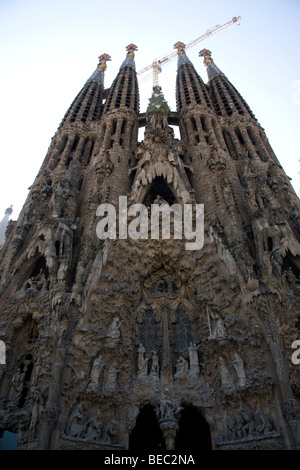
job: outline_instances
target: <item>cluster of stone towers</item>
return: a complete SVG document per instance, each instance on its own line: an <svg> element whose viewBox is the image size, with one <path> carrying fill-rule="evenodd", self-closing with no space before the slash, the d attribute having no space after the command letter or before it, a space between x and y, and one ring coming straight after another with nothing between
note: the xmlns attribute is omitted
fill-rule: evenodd
<svg viewBox="0 0 300 470"><path fill-rule="evenodd" d="M104 89L104 74L109 55L103 54L96 70L84 85L62 120L17 221L8 223L6 242L0 252L0 339L6 345L6 364L0 365L0 430L18 434L18 449L189 450L216 449L291 449L300 447L300 399L299 364L292 360L293 344L300 339L300 206L299 201L263 130L241 95L214 63L208 50L201 51L208 72L208 84L204 82L186 55L183 43L177 43L178 65L176 88L177 111L171 111L160 88L154 88L146 113L139 113L139 94L134 54L137 48L132 44L127 47L127 55L111 87ZM205 240L202 250L186 251L184 239L98 239L96 232L98 206L104 202L118 206L119 196L127 196L128 204L141 203L150 208L152 204L204 204L205 222ZM145 126L144 140L138 142L138 129ZM173 125L180 127L180 140L174 137Z"/></svg>

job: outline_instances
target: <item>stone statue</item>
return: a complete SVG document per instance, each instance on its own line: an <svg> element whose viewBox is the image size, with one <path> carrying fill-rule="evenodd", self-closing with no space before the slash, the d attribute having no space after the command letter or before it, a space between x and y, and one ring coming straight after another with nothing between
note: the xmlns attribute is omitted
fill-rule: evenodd
<svg viewBox="0 0 300 470"><path fill-rule="evenodd" d="M117 383L117 375L119 371L115 366L116 365L112 365L108 367L106 374L105 391L111 393L115 392L116 391Z"/></svg>
<svg viewBox="0 0 300 470"><path fill-rule="evenodd" d="M84 416L84 410L82 405L78 404L73 411L72 411L68 420L68 426L67 424L66 434L71 437L79 437L83 434L85 430L85 426L82 421Z"/></svg>
<svg viewBox="0 0 300 470"><path fill-rule="evenodd" d="M94 361L92 367L90 375L90 379L89 388L97 388L99 385L101 373L105 364L102 355L99 355Z"/></svg>
<svg viewBox="0 0 300 470"><path fill-rule="evenodd" d="M25 372L21 373L20 368L18 368L12 379L12 383L14 387L14 389L13 398L17 401L21 395L23 390L24 383L25 377Z"/></svg>
<svg viewBox="0 0 300 470"><path fill-rule="evenodd" d="M219 371L220 372L221 384L222 388L227 389L232 389L234 388L233 385L231 378L230 373L225 363L224 359L220 356L218 363Z"/></svg>
<svg viewBox="0 0 300 470"><path fill-rule="evenodd" d="M109 347L115 347L117 342L119 341L120 335L120 327L123 322L123 321L120 322L118 317L115 317L112 322L108 330L107 335L106 345Z"/></svg>
<svg viewBox="0 0 300 470"><path fill-rule="evenodd" d="M223 320L221 319L219 315L216 315L216 322L212 331L212 333L210 337L210 339L214 339L221 340L226 338L227 336L227 332L225 328Z"/></svg>
<svg viewBox="0 0 300 470"><path fill-rule="evenodd" d="M32 439L35 438L36 430L38 424L40 420L41 414L44 407L43 406L42 398L39 392L34 390L33 394L34 402L32 410L31 420L29 430L29 434Z"/></svg>
<svg viewBox="0 0 300 470"><path fill-rule="evenodd" d="M238 354L236 353L234 353L234 358L232 363L237 375L239 388L240 387L245 387L246 385L246 374L244 369L244 365L242 360Z"/></svg>
<svg viewBox="0 0 300 470"><path fill-rule="evenodd" d="M138 372L139 376L146 376L147 374L147 370L148 366L149 358L145 358L145 349L143 345L141 343L138 349Z"/></svg>
<svg viewBox="0 0 300 470"><path fill-rule="evenodd" d="M260 435L266 435L274 431L273 427L269 420L260 410L256 410L254 413L254 419L256 432Z"/></svg>
<svg viewBox="0 0 300 470"><path fill-rule="evenodd" d="M167 393L167 389L162 392L160 401L160 405L156 413L160 420L161 421L172 420L176 419L176 416L182 408L180 407L176 407L176 406L172 400L168 397Z"/></svg>
<svg viewBox="0 0 300 470"><path fill-rule="evenodd" d="M156 350L152 352L152 359L151 372L151 376L158 377L159 375L159 361L157 352Z"/></svg>
<svg viewBox="0 0 300 470"><path fill-rule="evenodd" d="M135 404L129 406L127 413L127 428L129 432L134 428L136 421L137 418L140 412L140 404L139 402Z"/></svg>
<svg viewBox="0 0 300 470"><path fill-rule="evenodd" d="M230 441L235 440L243 441L249 439L253 439L278 433L273 427L268 418L259 410L255 411L252 416L247 413L242 407L240 407L234 419L231 416L227 417L227 429L228 439L223 438L223 441L226 440Z"/></svg>
<svg viewBox="0 0 300 470"><path fill-rule="evenodd" d="M101 414L102 413L98 412L97 413L89 418L86 423L86 430L85 437L89 439L90 440L100 440L101 438L102 425Z"/></svg>
<svg viewBox="0 0 300 470"><path fill-rule="evenodd" d="M236 437L236 424L234 419L230 416L227 417L227 421L228 439L230 440L234 440Z"/></svg>
<svg viewBox="0 0 300 470"><path fill-rule="evenodd" d="M188 346L189 359L190 365L189 371L190 375L198 376L200 371L199 366L198 356L196 344L192 343Z"/></svg>
<svg viewBox="0 0 300 470"><path fill-rule="evenodd" d="M255 434L255 427L254 423L251 419L251 418L245 410L241 407L236 415L236 424L237 434L238 438L242 438L253 437L251 436Z"/></svg>
<svg viewBox="0 0 300 470"><path fill-rule="evenodd" d="M108 423L104 426L102 439L101 439L103 442L111 444L114 438L118 436L120 431L120 430L117 424L113 419L112 421Z"/></svg>
<svg viewBox="0 0 300 470"><path fill-rule="evenodd" d="M180 356L177 361L176 368L175 379L186 379L188 374L188 364L186 360L181 356Z"/></svg>

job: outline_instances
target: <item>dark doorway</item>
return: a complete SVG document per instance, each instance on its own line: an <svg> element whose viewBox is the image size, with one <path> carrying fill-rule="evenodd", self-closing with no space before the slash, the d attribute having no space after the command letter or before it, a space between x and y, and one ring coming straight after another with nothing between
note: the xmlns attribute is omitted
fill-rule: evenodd
<svg viewBox="0 0 300 470"><path fill-rule="evenodd" d="M175 197L165 180L164 177L160 176L154 179L148 192L144 199L143 204L150 207L158 197L162 199L168 203L170 205L171 205L177 202Z"/></svg>
<svg viewBox="0 0 300 470"><path fill-rule="evenodd" d="M209 425L198 410L192 406L188 406L182 410L179 422L179 428L176 439L175 448L176 452L198 452L204 450L211 450L211 438Z"/></svg>
<svg viewBox="0 0 300 470"><path fill-rule="evenodd" d="M146 452L144 453L155 452L165 450L164 440L163 435L158 423L156 415L154 409L151 405L147 405L143 407L138 416L135 427L132 431L129 438L129 450L133 452Z"/></svg>

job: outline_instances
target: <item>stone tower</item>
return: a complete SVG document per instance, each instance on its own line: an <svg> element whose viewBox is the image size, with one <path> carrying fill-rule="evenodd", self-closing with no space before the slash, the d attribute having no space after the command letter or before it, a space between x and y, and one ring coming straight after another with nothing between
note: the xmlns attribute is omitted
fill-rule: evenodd
<svg viewBox="0 0 300 470"><path fill-rule="evenodd" d="M109 55L100 56L98 66L71 105L51 142L48 152L17 221L9 224L5 245L0 251L1 307L0 338L6 349L6 363L0 365L0 430L16 434L19 449L85 449L145 451L175 450L180 452L207 449L292 449L300 447L300 390L297 348L300 332L300 272L299 201L264 132L244 99L212 60L210 51L203 49L200 53L207 68L208 80L206 85L186 55L184 43L177 42L178 64L176 89L177 111L171 111L160 88L154 88L146 113L140 113L134 43L127 46L127 55L111 87L104 88L104 74ZM203 244L196 249L187 249L188 233L180 238L175 230L175 209L204 206ZM169 209L173 216L169 237L152 237L152 211ZM110 236L99 238L100 207L115 207L116 221ZM138 128L145 126L145 138L138 143ZM179 125L181 138L175 138L172 125Z"/></svg>

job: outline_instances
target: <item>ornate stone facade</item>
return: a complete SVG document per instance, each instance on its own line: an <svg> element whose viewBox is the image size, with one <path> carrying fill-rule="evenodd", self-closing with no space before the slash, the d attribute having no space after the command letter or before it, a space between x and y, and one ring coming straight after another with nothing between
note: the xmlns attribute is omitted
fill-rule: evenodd
<svg viewBox="0 0 300 470"><path fill-rule="evenodd" d="M102 55L97 69L86 83L68 110L54 137L18 220L9 224L6 243L0 251L1 307L0 338L6 344L6 365L0 365L0 429L18 433L18 449L165 449L169 450L230 449L292 449L300 447L300 400L299 365L291 363L292 343L300 338L300 249L299 236L300 204L262 129L247 104L227 78L216 66L207 50L202 50L210 81L204 83L187 57L182 43L178 43L177 112L171 112L160 89L155 87L146 114L139 113L139 94L134 59L135 46L131 43L117 77L109 89L104 89L103 77L109 55ZM117 205L119 196L128 196L128 204L141 203L150 208L152 204L204 204L205 217L204 246L199 250L185 250L185 241L170 235L170 239L98 239L96 232L98 205L105 202ZM138 142L138 128L145 125L144 141ZM172 124L180 126L181 139L175 139Z"/></svg>

